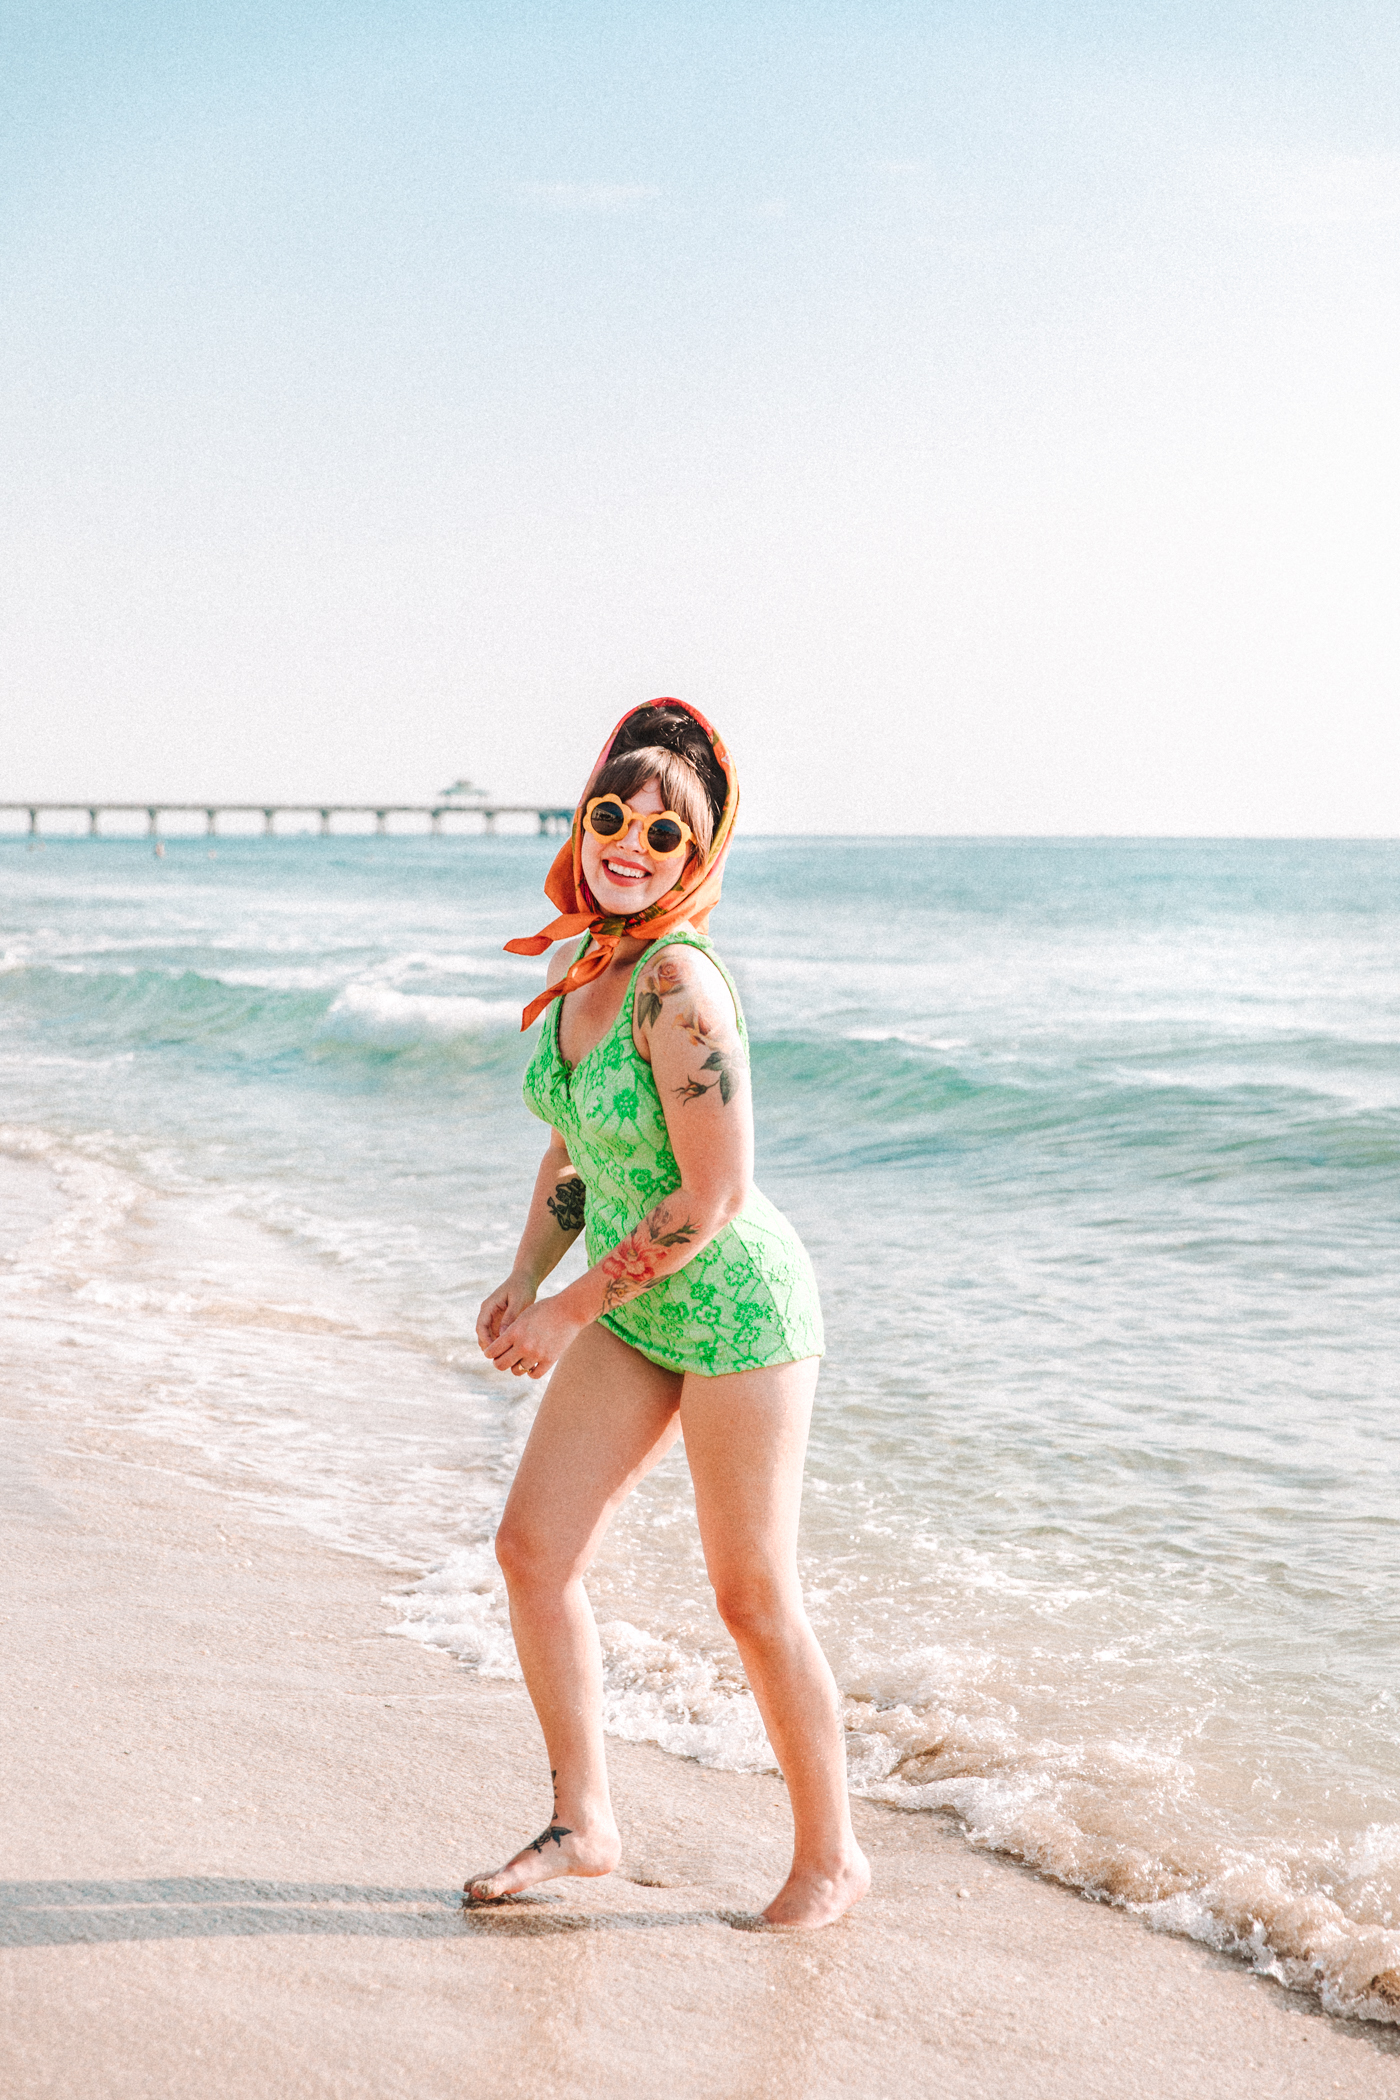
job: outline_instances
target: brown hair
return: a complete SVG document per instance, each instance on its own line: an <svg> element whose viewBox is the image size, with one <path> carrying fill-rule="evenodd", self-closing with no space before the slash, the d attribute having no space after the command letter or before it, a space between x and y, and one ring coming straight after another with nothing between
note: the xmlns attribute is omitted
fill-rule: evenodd
<svg viewBox="0 0 1400 2100"><path fill-rule="evenodd" d="M609 763L631 749L645 748L654 755L659 750L676 756L693 772L711 808L711 825L705 833L687 816L698 836L711 839L724 810L728 792L727 780L705 729L684 707L663 702L644 705L627 716L617 731L609 753ZM679 814L686 815L678 803L673 805Z"/></svg>
<svg viewBox="0 0 1400 2100"><path fill-rule="evenodd" d="M616 794L626 802L649 782L655 782L667 806L691 828L701 860L708 854L713 836L714 816L708 795L696 769L676 752L656 746L640 745L612 753L589 788L588 799L604 794Z"/></svg>

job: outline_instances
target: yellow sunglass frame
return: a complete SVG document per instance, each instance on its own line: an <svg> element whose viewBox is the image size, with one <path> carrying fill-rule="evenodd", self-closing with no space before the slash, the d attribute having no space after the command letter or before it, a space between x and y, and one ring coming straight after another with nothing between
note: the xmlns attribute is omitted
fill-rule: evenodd
<svg viewBox="0 0 1400 2100"><path fill-rule="evenodd" d="M640 826L645 849L651 857L659 861L671 860L694 842L694 833L678 814L670 810L643 812L634 809L614 793L594 797L586 805L583 819L584 827L602 842L611 842L626 836L634 821ZM682 836L678 846L663 852L652 845L649 836L650 826L662 822L669 822L679 827ZM598 831L593 821L594 813L602 803L612 804L623 812L624 822L619 830L611 832Z"/></svg>

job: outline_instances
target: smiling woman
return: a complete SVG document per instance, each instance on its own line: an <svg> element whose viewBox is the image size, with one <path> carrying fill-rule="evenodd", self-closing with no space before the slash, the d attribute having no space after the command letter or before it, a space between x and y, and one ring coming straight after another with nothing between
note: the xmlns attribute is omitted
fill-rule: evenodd
<svg viewBox="0 0 1400 2100"><path fill-rule="evenodd" d="M582 1580L618 1507L683 1432L708 1572L787 1782L794 1816L793 1869L764 1918L781 1925L824 1926L864 1894L870 1876L850 1829L841 1723L833 1679L803 1610L795 1559L802 1470L823 1331L813 1274L793 1227L752 1185L753 1132L745 1024L735 987L704 933L733 826L738 786L723 746L695 711L667 701L631 711L606 745L547 889L565 911L525 951L582 932L582 947L562 952L525 1021L547 1008L541 1042L525 1078L528 1105L553 1129L512 1273L482 1304L477 1337L495 1368L537 1378L558 1366L538 1413L497 1537L518 1653L546 1739L555 1797L550 1825L499 1872L467 1882L472 1901L497 1901L554 1874L604 1875L621 1856L604 1762L600 1645ZM591 1268L556 1296L537 1303L538 1288L583 1228Z"/></svg>

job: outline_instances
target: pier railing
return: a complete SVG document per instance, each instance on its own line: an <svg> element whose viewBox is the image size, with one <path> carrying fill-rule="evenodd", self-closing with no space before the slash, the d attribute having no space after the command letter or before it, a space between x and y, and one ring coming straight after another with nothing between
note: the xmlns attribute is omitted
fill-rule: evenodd
<svg viewBox="0 0 1400 2100"><path fill-rule="evenodd" d="M0 802L0 814L27 816L27 835L33 839L42 836L40 818L46 815L86 815L88 836L101 836L100 819L107 815L145 816L147 837L159 837L162 817L180 815L205 817L205 836L216 836L220 816L261 816L264 835L274 835L279 816L310 816L318 818L320 834L332 834L334 817L374 817L376 834L386 834L391 817L428 817L432 834L441 831L444 817L478 817L487 833L495 832L497 819L506 815L535 817L542 837L571 827L573 808L488 802L438 802L422 804L257 803L33 801Z"/></svg>

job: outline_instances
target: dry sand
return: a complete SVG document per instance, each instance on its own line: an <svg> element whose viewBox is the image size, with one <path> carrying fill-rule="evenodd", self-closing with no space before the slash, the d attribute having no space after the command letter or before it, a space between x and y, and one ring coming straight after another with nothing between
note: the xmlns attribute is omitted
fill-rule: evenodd
<svg viewBox="0 0 1400 2100"><path fill-rule="evenodd" d="M444 1656L387 1634L386 1570L325 1547L190 1479L190 1457L134 1436L52 1430L17 1403L1 1427L4 1546L3 1883L0 1887L0 2093L99 2099L503 2094L737 2100L742 2096L933 2095L998 2100L1400 2095L1400 2034L1345 2022L1216 1956L972 1851L941 1821L857 1803L857 1827L875 1868L875 1893L849 1920L818 1936L744 1929L786 1866L786 1803L775 1778L717 1773L643 1747L614 1744L611 1759L627 1849L620 1872L487 1913L462 1913L457 1892L466 1872L496 1863L544 1821L549 1799L532 1717L520 1687L474 1678Z"/></svg>

